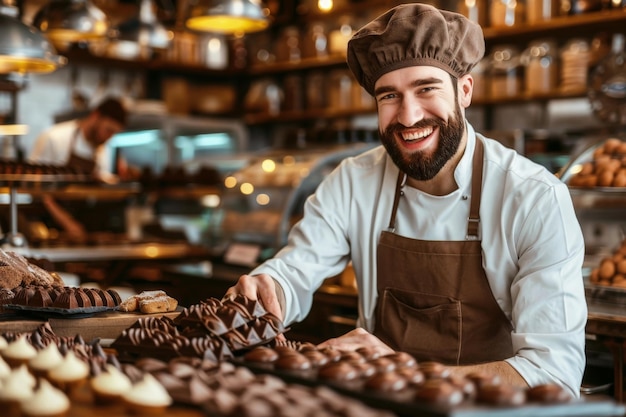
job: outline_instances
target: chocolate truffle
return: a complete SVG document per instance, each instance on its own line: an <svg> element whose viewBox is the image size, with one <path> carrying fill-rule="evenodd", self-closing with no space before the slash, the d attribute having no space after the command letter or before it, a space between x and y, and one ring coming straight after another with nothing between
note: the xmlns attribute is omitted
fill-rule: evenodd
<svg viewBox="0 0 626 417"><path fill-rule="evenodd" d="M478 388L476 399L477 402L493 405L504 406L517 406L521 405L525 402L526 396L525 391L517 387L505 384L487 384Z"/></svg>
<svg viewBox="0 0 626 417"><path fill-rule="evenodd" d="M279 354L273 349L268 347L262 346L258 346L244 354L244 360L248 362L257 363L266 363L264 364L275 362L279 358Z"/></svg>
<svg viewBox="0 0 626 417"><path fill-rule="evenodd" d="M447 406L455 406L463 401L464 396L460 389L456 387L444 379L429 379L415 391L415 399L426 403Z"/></svg>
<svg viewBox="0 0 626 417"><path fill-rule="evenodd" d="M384 372L378 372L365 381L365 388L382 392L397 392L407 388L407 380L395 372L391 371L386 371Z"/></svg>
<svg viewBox="0 0 626 417"><path fill-rule="evenodd" d="M528 401L547 403L561 403L570 401L573 397L560 386L555 384L542 384L527 389L526 393Z"/></svg>

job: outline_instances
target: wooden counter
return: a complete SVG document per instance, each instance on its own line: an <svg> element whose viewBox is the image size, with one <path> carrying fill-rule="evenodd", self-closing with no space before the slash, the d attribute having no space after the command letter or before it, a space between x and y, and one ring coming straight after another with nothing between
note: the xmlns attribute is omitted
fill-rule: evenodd
<svg viewBox="0 0 626 417"><path fill-rule="evenodd" d="M54 318L42 319L18 317L11 318L6 316L0 322L0 333L27 332L35 330L47 321L48 321L55 334L61 337L72 337L79 335L86 341L90 341L96 339L114 339L118 337L124 329L129 327L136 322L139 318L167 316L174 319L180 312L150 314L134 313L127 313L115 311L110 311L97 314L92 317L71 319L72 318Z"/></svg>

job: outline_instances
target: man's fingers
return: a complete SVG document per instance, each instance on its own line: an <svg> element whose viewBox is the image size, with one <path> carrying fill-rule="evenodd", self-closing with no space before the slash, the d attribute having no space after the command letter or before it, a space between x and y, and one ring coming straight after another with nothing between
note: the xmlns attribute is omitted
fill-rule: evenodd
<svg viewBox="0 0 626 417"><path fill-rule="evenodd" d="M283 317L281 307L276 294L276 285L273 279L268 274L253 275L242 275L237 282L235 286L229 288L222 299L232 299L238 294L243 295L252 300L258 300L265 309L267 311L282 319Z"/></svg>

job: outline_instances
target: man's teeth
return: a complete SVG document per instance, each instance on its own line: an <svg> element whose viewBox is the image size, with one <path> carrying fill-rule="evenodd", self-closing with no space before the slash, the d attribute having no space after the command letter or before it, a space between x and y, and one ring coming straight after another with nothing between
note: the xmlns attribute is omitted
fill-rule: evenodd
<svg viewBox="0 0 626 417"><path fill-rule="evenodd" d="M433 132L433 128L428 128L430 129L422 130L417 132L405 133L402 135L404 140L416 140L421 139L428 136L429 135Z"/></svg>

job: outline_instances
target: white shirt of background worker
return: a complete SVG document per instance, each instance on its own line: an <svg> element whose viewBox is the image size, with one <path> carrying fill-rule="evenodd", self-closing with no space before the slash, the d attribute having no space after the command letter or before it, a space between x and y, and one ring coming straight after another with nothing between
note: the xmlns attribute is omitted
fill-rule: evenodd
<svg viewBox="0 0 626 417"><path fill-rule="evenodd" d="M111 137L124 129L127 121L127 113L120 101L114 98L106 98L83 119L72 120L59 123L42 132L37 138L28 157L29 161L33 163L50 164L60 166L72 165L73 157L93 162L93 174L105 183L117 182L117 176L113 174L113 161L109 150L106 144Z"/></svg>

